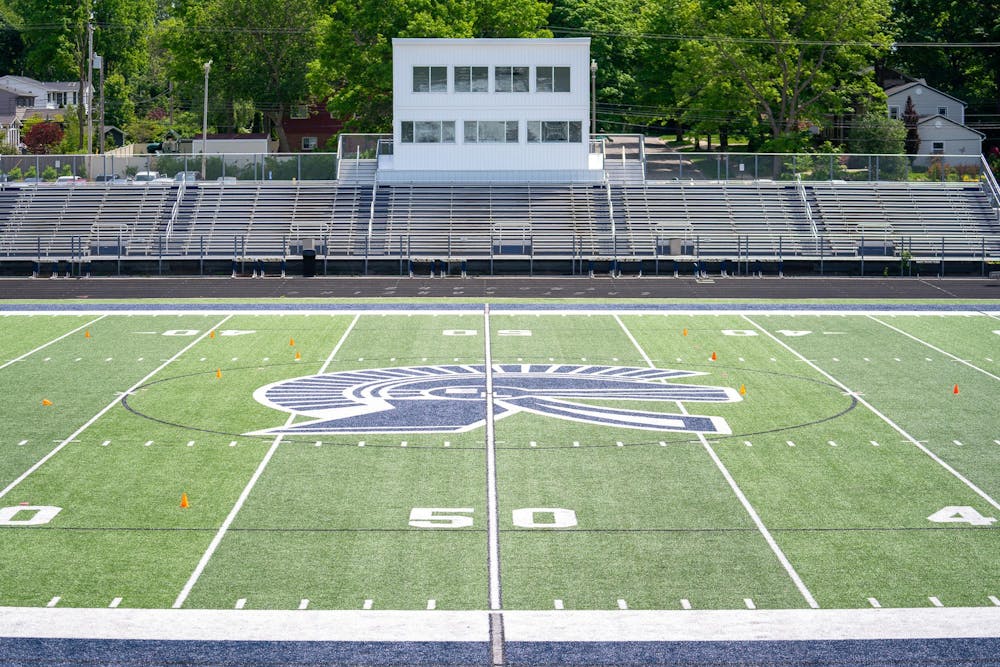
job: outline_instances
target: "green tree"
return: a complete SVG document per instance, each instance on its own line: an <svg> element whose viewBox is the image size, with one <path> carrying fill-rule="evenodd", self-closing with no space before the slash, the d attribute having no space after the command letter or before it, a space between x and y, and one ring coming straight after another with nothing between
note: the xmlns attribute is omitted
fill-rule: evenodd
<svg viewBox="0 0 1000 667"><path fill-rule="evenodd" d="M306 66L316 55L320 0L298 0L292 3L279 3L272 0L203 0L178 4L178 20L169 24L165 34L165 43L171 54L170 72L173 79L184 84L189 95L195 97L194 91L201 92L204 79L203 64L211 60L210 88L216 96L228 101L225 117L232 118L231 104L235 101L250 102L267 117L277 135L281 152L290 150L282 123L291 106L305 101L309 93L306 77Z"/></svg>
<svg viewBox="0 0 1000 667"><path fill-rule="evenodd" d="M392 95L392 56L391 39L395 37L451 38L496 37L549 37L552 33L545 27L551 5L533 0L457 0L447 3L429 2L425 0L332 0L329 9L320 23L320 44L317 57L310 65L309 80L317 97L329 97L329 111L345 121L345 126L354 131L385 131L391 127Z"/></svg>
<svg viewBox="0 0 1000 667"><path fill-rule="evenodd" d="M833 2L822 0L703 0L697 21L707 35L686 47L672 81L695 106L719 109L727 98L736 102L733 108L752 110L754 124L762 124L772 139L796 136L809 125L820 125L828 114L848 111L855 99L884 99L884 95L865 69L874 58L887 49L891 40L884 28L889 12L888 0L858 0L854 2Z"/></svg>
<svg viewBox="0 0 1000 667"><path fill-rule="evenodd" d="M554 0L549 29L557 36L591 35L591 57L598 65L596 81L598 112L598 127L627 122L627 118L638 111L636 104L638 94L637 73L641 71L640 56L644 42L639 35L641 24L637 19L646 0Z"/></svg>
<svg viewBox="0 0 1000 667"><path fill-rule="evenodd" d="M851 153L864 154L903 154L907 132L906 127L902 121L888 118L885 113L871 111L854 119L849 136L849 149Z"/></svg>

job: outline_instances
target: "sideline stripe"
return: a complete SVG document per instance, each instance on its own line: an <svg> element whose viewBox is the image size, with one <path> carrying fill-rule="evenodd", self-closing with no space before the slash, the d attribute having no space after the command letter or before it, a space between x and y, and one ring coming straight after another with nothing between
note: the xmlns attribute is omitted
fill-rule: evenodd
<svg viewBox="0 0 1000 667"><path fill-rule="evenodd" d="M122 397L118 396L67 438L63 440L52 450L2 490L0 490L0 498L4 497L8 492L14 488L67 445L74 440L101 417L119 403ZM125 393L130 393L142 385L210 334L206 331L140 380L127 389ZM234 315L229 314L213 327L218 328Z"/></svg>
<svg viewBox="0 0 1000 667"><path fill-rule="evenodd" d="M275 439L222 524L173 604L172 609L181 608L216 550L247 499L250 493L282 441L282 436L280 433ZM317 373L322 374L327 368L352 331L360 316L358 313L353 319L338 342ZM291 412L284 426L289 426L294 420L297 413Z"/></svg>
<svg viewBox="0 0 1000 667"><path fill-rule="evenodd" d="M489 574L488 591L490 610L498 613L502 608L498 519L498 506L493 385L493 363L492 359L490 309L489 304L484 304L483 310L484 324L484 365L486 410L485 425L488 545L488 570ZM501 613L490 614L489 632L491 661L493 665L504 665L503 618Z"/></svg>
<svg viewBox="0 0 1000 667"><path fill-rule="evenodd" d="M873 413L902 436L910 443L919 449L996 509L1000 510L1000 504L989 495L951 466L866 400L858 393L852 390L845 384L806 358L800 353L747 316L743 314L745 320L832 382L848 392Z"/></svg>
<svg viewBox="0 0 1000 667"><path fill-rule="evenodd" d="M934 345L908 333L869 314L868 318L909 338L928 347L929 348L986 375L992 379L1000 381L1000 377L989 372Z"/></svg>
<svg viewBox="0 0 1000 667"><path fill-rule="evenodd" d="M45 348L55 343L92 325L102 319L109 315L105 314L89 322L31 350L14 359L12 359L0 366L0 371L14 363L26 358L32 354Z"/></svg>
<svg viewBox="0 0 1000 667"><path fill-rule="evenodd" d="M701 432L696 435L726 481L791 579L810 607L816 609L819 605L778 544L715 451ZM614 318L647 364L652 368L656 367L627 327L617 314ZM682 414L689 414L681 401L677 401L677 405Z"/></svg>

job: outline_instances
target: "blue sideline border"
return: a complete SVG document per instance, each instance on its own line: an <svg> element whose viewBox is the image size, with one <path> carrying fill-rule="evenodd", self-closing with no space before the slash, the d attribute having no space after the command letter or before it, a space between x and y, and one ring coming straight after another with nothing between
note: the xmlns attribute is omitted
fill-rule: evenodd
<svg viewBox="0 0 1000 667"><path fill-rule="evenodd" d="M838 667L858 665L873 667L896 667L916 665L946 665L950 667L981 667L1000 664L1000 638L962 639L702 642L508 642L505 646L505 667L580 666L606 666L789 667L793 666ZM489 645L484 642L280 642L52 639L5 639L0 639L0 664L14 666L52 665L56 666L107 665L111 666L170 665L266 666L367 665L375 667L394 665L438 666L443 667L492 666Z"/></svg>

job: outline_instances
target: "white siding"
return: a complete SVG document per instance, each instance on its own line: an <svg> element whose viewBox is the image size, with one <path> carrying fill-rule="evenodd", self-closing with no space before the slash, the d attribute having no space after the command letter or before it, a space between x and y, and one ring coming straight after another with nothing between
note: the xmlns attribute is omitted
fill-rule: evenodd
<svg viewBox="0 0 1000 667"><path fill-rule="evenodd" d="M393 39L394 113L394 155L390 167L396 170L477 171L588 170L588 133L590 106L589 38L568 39ZM582 141L570 143L528 143L526 122L531 120L576 121L582 124ZM455 144L401 143L401 124L405 121L455 121ZM518 143L465 143L464 122L477 120L518 121ZM412 92L414 66L447 66L448 93ZM570 93L535 92L536 66L570 67ZM530 92L495 92L495 69L499 66L529 66ZM485 66L489 72L488 92L455 92L454 70L456 66Z"/></svg>
<svg viewBox="0 0 1000 667"><path fill-rule="evenodd" d="M911 98L919 116L924 117L938 115L942 108L947 112L942 115L960 124L964 124L964 104L924 84L917 84L888 96L887 102L889 107L898 106L901 120L905 109L907 97Z"/></svg>

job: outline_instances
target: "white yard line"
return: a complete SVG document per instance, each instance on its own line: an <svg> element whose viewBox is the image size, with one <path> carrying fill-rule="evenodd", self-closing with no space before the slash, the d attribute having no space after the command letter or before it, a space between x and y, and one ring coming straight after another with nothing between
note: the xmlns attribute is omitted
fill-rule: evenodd
<svg viewBox="0 0 1000 667"><path fill-rule="evenodd" d="M121 401L120 394L89 420L23 473L0 492L0 499L4 496L76 438L100 418ZM124 392L129 393L147 382L163 369L210 334L207 330L183 348ZM214 328L218 328L234 315L229 314L216 324Z"/></svg>
<svg viewBox="0 0 1000 667"><path fill-rule="evenodd" d="M488 554L489 586L489 599L490 609L495 611L502 609L502 602L500 576L500 558L499 543L496 456L494 420L494 409L490 314L489 305L485 304L483 314L484 318L485 342L484 347L486 410L485 436L486 442Z"/></svg>
<svg viewBox="0 0 1000 667"><path fill-rule="evenodd" d="M742 505L800 593L811 608L818 609L819 605L758 514L703 434L697 433L697 437L712 460ZM617 314L613 316L641 356L650 367L655 367L655 365ZM682 414L688 414L682 402L678 401L677 405Z"/></svg>
<svg viewBox="0 0 1000 667"><path fill-rule="evenodd" d="M805 363L849 394L912 444L941 466L996 509L1000 510L1000 504L984 491L939 457L888 417L881 412L859 394L851 389L845 384L818 366L780 339L748 317L743 315L745 320Z"/></svg>
<svg viewBox="0 0 1000 667"><path fill-rule="evenodd" d="M279 434L275 439L253 474L231 510L218 530L173 604L174 609L181 608L240 511L280 444L283 436ZM316 374L323 374L353 329L359 318L361 314L357 314ZM297 413L292 412L283 426L288 427L295 419Z"/></svg>
<svg viewBox="0 0 1000 667"><path fill-rule="evenodd" d="M868 318L917 342L937 352L963 364L995 380L1000 381L1000 377L983 369L940 348L909 333L868 314Z"/></svg>
<svg viewBox="0 0 1000 667"><path fill-rule="evenodd" d="M26 358L34 353L39 351L80 331L109 316L104 314L76 328L25 353L18 357L0 365L0 371L14 363Z"/></svg>

